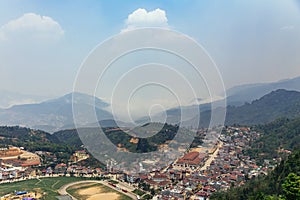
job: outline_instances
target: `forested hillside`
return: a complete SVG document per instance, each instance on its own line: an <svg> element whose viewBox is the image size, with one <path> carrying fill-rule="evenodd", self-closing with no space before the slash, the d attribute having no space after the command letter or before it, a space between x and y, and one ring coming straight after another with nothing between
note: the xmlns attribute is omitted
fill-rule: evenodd
<svg viewBox="0 0 300 200"><path fill-rule="evenodd" d="M226 119L225 123L228 125L236 124L249 125L254 125L268 123L283 117L292 119L300 115L300 92L294 91L289 91L281 89L272 92L266 95L261 98L250 103L246 103L245 105L237 107L231 106L227 107Z"/></svg>
<svg viewBox="0 0 300 200"><path fill-rule="evenodd" d="M230 189L226 192L219 192L212 195L210 199L227 200L244 200L248 199L259 200L275 200L279 199L284 200L295 200L300 199L300 149L298 149L287 158L287 159L282 161L269 175L265 176L261 175L246 182L244 186Z"/></svg>
<svg viewBox="0 0 300 200"><path fill-rule="evenodd" d="M300 149L300 117L293 119L288 119L284 118L276 120L273 122L263 125L258 125L254 127L257 131L263 134L259 139L253 142L250 149L246 150L245 153L255 158L261 163L265 159L271 159L280 157L285 155L285 150L292 151L295 149Z"/></svg>
<svg viewBox="0 0 300 200"><path fill-rule="evenodd" d="M173 139L177 133L179 127L167 124L155 123L147 123L147 124L128 131L128 133L119 128L103 128L103 130L108 139L116 146L123 148L131 152L147 152L156 151L160 145L164 144L168 141ZM69 130L62 130L53 134L63 143L78 147L82 145L79 135L75 129ZM98 131L99 132L98 128L82 128L81 131L87 133L84 135L89 135L89 137L97 136ZM196 140L192 144L196 146L202 143L202 140L196 137ZM189 130L183 129L186 135L192 134ZM148 133L151 137L145 137ZM140 137L142 134L144 137Z"/></svg>
<svg viewBox="0 0 300 200"><path fill-rule="evenodd" d="M271 159L275 158L278 160L283 159L276 168L267 175L260 175L246 182L244 186L233 188L225 192L219 192L214 194L210 199L224 199L229 200L234 199L239 200L250 199L263 200L282 199L293 200L300 199L300 117L293 119L289 119L283 118L267 124L254 126L253 129L263 134L260 138L252 143L251 148L244 152L262 163L266 159ZM288 156L289 152L293 152Z"/></svg>
<svg viewBox="0 0 300 200"><path fill-rule="evenodd" d="M40 151L50 152L56 155L58 161L65 162L74 152L76 148L74 146L60 142L56 136L43 131L37 130L16 126L8 127L9 126L0 127L0 147L6 147L10 145L20 147L24 147L26 150L31 152Z"/></svg>
<svg viewBox="0 0 300 200"><path fill-rule="evenodd" d="M60 143L57 137L46 132L17 126L10 127L6 126L2 126L4 127L0 127L0 145L3 146L11 145L20 147L24 147L26 149L30 151L37 151L39 150L53 152L69 152L71 153L73 148L71 146Z"/></svg>

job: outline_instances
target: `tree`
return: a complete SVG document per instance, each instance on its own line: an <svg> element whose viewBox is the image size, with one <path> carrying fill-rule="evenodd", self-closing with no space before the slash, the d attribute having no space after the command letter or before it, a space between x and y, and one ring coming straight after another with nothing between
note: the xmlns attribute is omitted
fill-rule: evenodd
<svg viewBox="0 0 300 200"><path fill-rule="evenodd" d="M290 173L287 177L285 181L282 185L282 187L284 191L286 199L289 200L300 199L300 176L299 176L294 173Z"/></svg>

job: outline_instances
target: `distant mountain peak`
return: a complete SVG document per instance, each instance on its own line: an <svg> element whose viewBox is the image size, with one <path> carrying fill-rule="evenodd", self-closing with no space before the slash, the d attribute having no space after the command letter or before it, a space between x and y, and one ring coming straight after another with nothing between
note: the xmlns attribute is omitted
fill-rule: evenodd
<svg viewBox="0 0 300 200"><path fill-rule="evenodd" d="M250 103L252 101L260 98L263 96L279 89L298 91L300 91L300 77L296 77L296 78L287 79L278 81L279 82L264 83L252 84L248 84L236 86L227 90L227 101L229 105L242 105L246 102Z"/></svg>
<svg viewBox="0 0 300 200"><path fill-rule="evenodd" d="M100 108L108 107L109 105L108 103L95 96L89 95L84 93L76 92L72 92L60 97L46 101L47 102L58 102L70 104L74 103L77 104L83 103L91 105Z"/></svg>
<svg viewBox="0 0 300 200"><path fill-rule="evenodd" d="M14 106L10 108L6 109L0 110L0 125L23 125L32 128L38 128L50 132L56 131L66 126L75 127L73 119L73 111L74 105L78 107L79 112L76 116L76 122L78 126L83 126L87 124L94 123L101 120L108 119L112 119L112 114L105 109L109 104L96 97L89 95L81 93L70 93L60 97L35 104L27 104ZM96 114L96 120L95 117L95 112Z"/></svg>
<svg viewBox="0 0 300 200"><path fill-rule="evenodd" d="M267 94L260 98L260 100L267 99L272 99L276 98L278 100L283 100L288 97L290 98L291 97L300 97L300 92L291 90L282 89L278 89L276 90L275 90Z"/></svg>

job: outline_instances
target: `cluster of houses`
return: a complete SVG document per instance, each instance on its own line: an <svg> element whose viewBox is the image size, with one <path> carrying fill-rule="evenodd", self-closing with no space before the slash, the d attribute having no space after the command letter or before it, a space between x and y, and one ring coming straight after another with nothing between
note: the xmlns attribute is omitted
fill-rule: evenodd
<svg viewBox="0 0 300 200"><path fill-rule="evenodd" d="M86 176L91 175L89 176L99 175L102 169L98 168L92 168L84 166L78 165L76 163L89 158L89 154L84 150L78 150L71 156L70 161L72 164L68 163L68 165L65 163L57 163L54 155L50 152L36 151L38 152L33 153L25 151L23 147L16 147L10 146L9 148L0 148L0 182L9 182L21 179L26 179L32 177L40 176L63 175ZM51 166L43 168L44 164L45 166L47 162ZM41 157L48 159L46 160L42 160Z"/></svg>
<svg viewBox="0 0 300 200"><path fill-rule="evenodd" d="M68 166L64 163L59 163L61 164L57 164L54 168L49 167L45 169L43 169L39 171L39 175L44 176L49 176L58 175L63 176L67 175L69 176L73 176L80 177L78 176L91 177L103 176L104 172L101 168L94 168L78 165L75 164Z"/></svg>
<svg viewBox="0 0 300 200"><path fill-rule="evenodd" d="M140 174L136 179L143 183L148 184L150 188L155 190L155 195L154 199L209 199L212 193L222 190L226 190L231 187L243 185L247 179L248 179L259 174L266 174L271 168L271 166L257 166L256 161L243 154L243 150L249 147L250 143L259 138L260 134L245 127L227 127L222 133L219 138L219 143L213 146L213 151L198 152L192 150L176 160L168 168L163 170ZM208 165L204 165L209 159L209 158L214 155L213 159L211 159ZM217 145L221 143L223 145Z"/></svg>
<svg viewBox="0 0 300 200"><path fill-rule="evenodd" d="M226 127L218 138L218 142L213 143L209 149L200 147L187 151L182 157L175 159L173 163L161 170L156 169L151 172L143 172L136 174L130 174L119 171L110 170L105 172L100 168L94 168L79 165L78 162L89 158L89 154L85 150L76 151L71 157L72 163L60 163L37 170L37 168L33 169L34 166L18 165L19 156L17 152L22 152L15 149L11 150L17 158L13 163L9 163L11 159L2 160L0 171L0 181L11 179L22 178L32 176L43 176L66 175L70 176L101 177L105 177L128 182L137 188L154 195L154 199L208 199L212 193L221 190L226 190L231 187L243 185L247 179L260 174L265 174L273 167L267 161L264 166L257 166L256 161L243 154L243 150L247 149L254 140L258 139L261 135L247 127ZM35 156L45 154L45 152L36 152ZM4 148L2 155L8 152Z"/></svg>
<svg viewBox="0 0 300 200"><path fill-rule="evenodd" d="M23 147L16 147L10 146L7 148L1 148L0 151L0 181L8 181L21 178L27 177L33 174L35 170L31 167L37 166L41 164L39 156L33 153L25 151Z"/></svg>

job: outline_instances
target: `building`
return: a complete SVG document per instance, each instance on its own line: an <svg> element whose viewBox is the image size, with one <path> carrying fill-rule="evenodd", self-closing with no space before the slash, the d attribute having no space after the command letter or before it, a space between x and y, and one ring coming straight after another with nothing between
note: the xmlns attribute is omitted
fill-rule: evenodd
<svg viewBox="0 0 300 200"><path fill-rule="evenodd" d="M192 152L185 154L183 157L179 158L175 164L173 165L177 168L186 169L196 169L198 167L203 165L207 157L207 154L203 153L195 152Z"/></svg>
<svg viewBox="0 0 300 200"><path fill-rule="evenodd" d="M10 146L9 148L1 148L0 151L0 157L4 158L7 157L11 157L18 156L22 154L22 152L20 148Z"/></svg>
<svg viewBox="0 0 300 200"><path fill-rule="evenodd" d="M89 158L89 154L84 150L78 150L80 151L76 151L73 155L71 159L73 162L78 162Z"/></svg>

